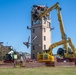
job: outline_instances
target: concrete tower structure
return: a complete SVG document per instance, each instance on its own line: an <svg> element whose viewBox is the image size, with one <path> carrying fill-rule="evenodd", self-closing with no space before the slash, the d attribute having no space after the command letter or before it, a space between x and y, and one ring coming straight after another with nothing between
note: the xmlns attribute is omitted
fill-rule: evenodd
<svg viewBox="0 0 76 75"><path fill-rule="evenodd" d="M31 58L33 59L37 59L37 53L39 52L40 53L44 50L48 50L50 45L51 45L51 34L50 29L51 25L50 27L51 24L50 21L50 17L49 13L44 17L42 19L38 19L38 16L43 12L46 10L47 10L47 6L43 6L39 5L40 6L34 5L31 13L31 41L32 45L31 46Z"/></svg>

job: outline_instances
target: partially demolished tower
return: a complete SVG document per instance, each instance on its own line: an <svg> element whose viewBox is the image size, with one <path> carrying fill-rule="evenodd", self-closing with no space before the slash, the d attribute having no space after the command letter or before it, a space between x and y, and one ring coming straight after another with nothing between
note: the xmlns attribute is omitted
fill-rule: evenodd
<svg viewBox="0 0 76 75"><path fill-rule="evenodd" d="M44 11L48 9L47 6L37 5L33 5L33 8L31 14L31 44L32 42L31 49L31 58L33 59L37 59L37 53L40 52L40 53L44 50L48 50L50 45L51 45L51 39L50 26L51 28L50 23L50 17L49 13L44 17L41 19L38 18L40 14L44 12Z"/></svg>

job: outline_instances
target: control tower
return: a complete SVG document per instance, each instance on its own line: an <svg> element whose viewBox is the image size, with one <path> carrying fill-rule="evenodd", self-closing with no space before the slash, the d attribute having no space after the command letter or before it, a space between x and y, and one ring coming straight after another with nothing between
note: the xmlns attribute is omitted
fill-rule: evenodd
<svg viewBox="0 0 76 75"><path fill-rule="evenodd" d="M40 19L38 19L38 16L46 10L49 8L47 6L39 5L33 5L33 7L31 13L31 44L32 42L31 49L31 58L33 59L37 59L37 53L39 52L40 53L44 50L48 50L50 45L51 45L51 31L50 30L51 26L51 22L49 12L47 15Z"/></svg>

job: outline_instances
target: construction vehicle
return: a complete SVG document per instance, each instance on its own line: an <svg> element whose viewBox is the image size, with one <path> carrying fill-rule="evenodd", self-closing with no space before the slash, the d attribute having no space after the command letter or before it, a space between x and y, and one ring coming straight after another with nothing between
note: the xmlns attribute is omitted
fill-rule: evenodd
<svg viewBox="0 0 76 75"><path fill-rule="evenodd" d="M62 40L58 42L56 42L51 45L50 46L48 50L49 51L43 51L43 53L38 53L38 54L37 58L39 62L47 62L45 63L50 62L55 62L55 60L54 56L52 52L55 47L62 45L64 46L64 49L60 48L58 52L59 55L61 56L62 54L63 58L67 58L71 59L75 58L76 60L76 51L75 53L76 50L71 40L72 39L68 37L67 39L65 31L64 28L64 26L62 18L61 9L59 3L58 2L51 7L46 10L40 14L36 13L38 14L32 14L35 16L32 18L35 18L35 21L42 19L44 17L45 19L49 12L50 12L55 9L58 11L58 19L60 27L60 29ZM68 46L69 45L72 51L73 52L69 53ZM59 53L60 51L63 53Z"/></svg>

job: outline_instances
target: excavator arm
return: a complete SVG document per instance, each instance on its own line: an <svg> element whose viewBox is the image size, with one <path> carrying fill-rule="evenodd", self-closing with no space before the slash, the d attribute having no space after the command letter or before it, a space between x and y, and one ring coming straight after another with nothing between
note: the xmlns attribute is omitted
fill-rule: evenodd
<svg viewBox="0 0 76 75"><path fill-rule="evenodd" d="M45 16L54 9L56 9L58 12L58 17L60 28L60 29L62 40L67 40L66 34L65 33L64 26L62 18L61 9L59 3L58 2L51 7L39 15L39 19L40 19ZM66 51L68 54L68 47L67 43L65 43L63 44Z"/></svg>
<svg viewBox="0 0 76 75"><path fill-rule="evenodd" d="M72 42L71 38L68 38L68 42L74 54L76 54L76 49Z"/></svg>
<svg viewBox="0 0 76 75"><path fill-rule="evenodd" d="M52 51L55 47L62 45L69 42L67 41L69 40L61 40L61 41L54 43L49 47L49 51L50 49L49 54L52 55L53 54Z"/></svg>
<svg viewBox="0 0 76 75"><path fill-rule="evenodd" d="M62 45L66 43L69 44L74 54L76 55L76 50L72 42L71 38L68 38L68 40L64 40L54 43L49 47L50 51L49 54L52 55L53 53L52 52L53 48L54 48L58 46Z"/></svg>
<svg viewBox="0 0 76 75"><path fill-rule="evenodd" d="M58 12L58 19L60 27L60 29L62 40L51 45L50 44L49 51L50 52L43 54L40 55L42 56L46 56L44 55L49 54L48 57L49 60L49 55L52 56L53 56L52 53L53 48L57 47L58 46L63 45L64 46L64 50L66 50L66 54L65 52L64 57L68 57L69 56L68 51L68 44L69 44L74 54L73 55L75 58L76 56L76 51L75 53L76 50L71 40L71 38L67 38L65 33L64 26L62 18L61 9L59 3L57 1L57 3L53 5L53 6L46 10L42 13L39 15L37 19L40 19L44 17L44 19L46 15L47 16L49 12L53 10L54 9L56 9ZM52 61L52 58L51 59ZM47 61L47 60L46 59L46 61Z"/></svg>
<svg viewBox="0 0 76 75"><path fill-rule="evenodd" d="M54 9L58 7L60 8L58 9L61 9L58 2L51 7L39 15L39 19L40 19L45 16L48 14L46 13L48 13Z"/></svg>

